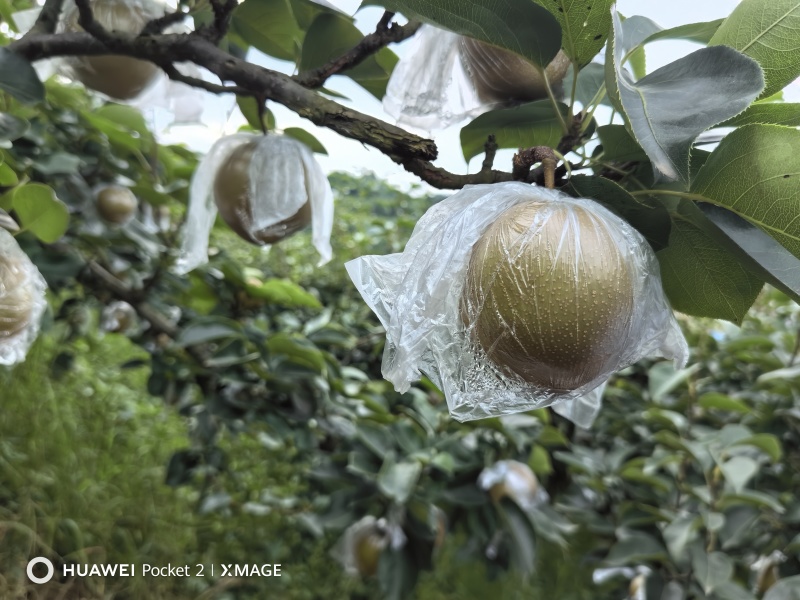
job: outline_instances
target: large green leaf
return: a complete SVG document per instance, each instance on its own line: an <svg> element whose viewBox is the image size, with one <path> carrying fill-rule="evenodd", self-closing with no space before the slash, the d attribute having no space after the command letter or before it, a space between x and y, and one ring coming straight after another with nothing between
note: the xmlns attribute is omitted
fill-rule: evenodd
<svg viewBox="0 0 800 600"><path fill-rule="evenodd" d="M634 16L621 22L619 31L615 29L616 25L610 30L609 41L606 48L605 65L605 80L607 93L610 101L617 110L624 113L624 109L621 103L617 79L617 73L631 57L648 37L662 30L658 25L648 18L640 16ZM618 67L614 56L619 53L622 57L622 62ZM614 16L612 24L617 22L617 12L611 11Z"/></svg>
<svg viewBox="0 0 800 600"><path fill-rule="evenodd" d="M712 223L746 254L749 259L748 264L751 271L761 276L763 280L779 289L796 301L800 303L800 260L782 246L773 238L757 227L729 210L702 201L698 206Z"/></svg>
<svg viewBox="0 0 800 600"><path fill-rule="evenodd" d="M29 62L17 54L5 47L0 47L0 89L4 90L21 102L28 104L36 103L44 99L45 89L36 72Z"/></svg>
<svg viewBox="0 0 800 600"><path fill-rule="evenodd" d="M615 0L595 0L590 2L585 0L533 0L538 4L550 11L560 24L562 32L562 48L570 59L582 66L589 62L600 51L604 44L611 26L611 9Z"/></svg>
<svg viewBox="0 0 800 600"><path fill-rule="evenodd" d="M746 125L759 123L764 124L775 124L795 127L800 125L800 103L755 103L742 113L720 124L723 127L738 127Z"/></svg>
<svg viewBox="0 0 800 600"><path fill-rule="evenodd" d="M231 27L234 33L241 37L246 43L267 54L281 59L295 61L297 50L302 43L303 33L299 27L288 0L246 0L234 11L231 23Z"/></svg>
<svg viewBox="0 0 800 600"><path fill-rule="evenodd" d="M742 264L723 235L705 217L695 204L685 199L668 206L672 223L669 247L657 253L664 289L673 307L677 310L691 315L721 318L740 324L762 287L763 282Z"/></svg>
<svg viewBox="0 0 800 600"><path fill-rule="evenodd" d="M20 187L14 190L12 207L16 214L21 227L35 235L39 239L46 243L54 243L66 232L69 221L69 214L66 205L57 198L53 190L47 185L36 183L31 183Z"/></svg>
<svg viewBox="0 0 800 600"><path fill-rule="evenodd" d="M625 126L617 124L611 124L598 127L597 131L603 150L602 159L605 161L616 161L620 162L635 161L646 161L647 157L643 149L631 135Z"/></svg>
<svg viewBox="0 0 800 600"><path fill-rule="evenodd" d="M301 71L317 68L342 55L363 40L363 35L348 17L332 12L320 13L309 28L303 46L299 66ZM384 96L389 77L398 60L396 55L386 47L344 73L380 99Z"/></svg>
<svg viewBox="0 0 800 600"><path fill-rule="evenodd" d="M494 134L498 148L525 148L535 146L543 146L556 147L562 136L562 131L559 119L550 100L540 100L512 108L495 110L480 115L463 128L460 135L463 155L467 161L483 152L488 135ZM559 104L562 113L566 114L567 106Z"/></svg>
<svg viewBox="0 0 800 600"><path fill-rule="evenodd" d="M647 37L642 43L644 44L659 40L670 39L680 39L692 41L704 44L708 44L725 19L719 19L712 21L686 24L671 28L662 30Z"/></svg>
<svg viewBox="0 0 800 600"><path fill-rule="evenodd" d="M756 98L763 88L763 76L757 62L730 48L722 46L704 48L664 66L636 82L624 66L627 53L641 41L642 30L636 28L630 36L626 30L633 18L621 23L618 13L613 12L614 29L613 74L619 95L619 101L634 136L650 158L656 175L689 183L689 156L693 142L701 132L743 111Z"/></svg>
<svg viewBox="0 0 800 600"><path fill-rule="evenodd" d="M669 214L663 205L654 200L648 200L636 199L623 188L614 182L601 177L582 175L577 175L572 177L563 191L575 196L594 199L627 221L640 232L655 250L663 249L667 246L670 234L671 224Z"/></svg>
<svg viewBox="0 0 800 600"><path fill-rule="evenodd" d="M328 154L326 149L318 139L304 129L297 127L290 127L283 130L283 134L293 138L301 142L307 146L314 152L326 155Z"/></svg>
<svg viewBox="0 0 800 600"><path fill-rule="evenodd" d="M27 132L29 128L29 123L26 121L10 114L6 113L0 113L0 140L16 140Z"/></svg>
<svg viewBox="0 0 800 600"><path fill-rule="evenodd" d="M542 68L549 64L561 48L561 29L558 22L549 11L528 0L494 0L490 4L480 0L369 0L364 4L384 6L386 9L402 13L406 16L437 25L445 29L505 48L523 56Z"/></svg>
<svg viewBox="0 0 800 600"><path fill-rule="evenodd" d="M754 124L742 127L729 134L710 155L696 177L691 189L692 195L698 200L703 200L725 207L758 226L776 239L796 257L800 257L800 204L797 197L800 172L800 131L782 126Z"/></svg>
<svg viewBox="0 0 800 600"><path fill-rule="evenodd" d="M743 0L725 20L711 39L710 44L722 44L734 48L756 60L763 67L766 86L762 93L762 97L770 96L800 76L800 0Z"/></svg>

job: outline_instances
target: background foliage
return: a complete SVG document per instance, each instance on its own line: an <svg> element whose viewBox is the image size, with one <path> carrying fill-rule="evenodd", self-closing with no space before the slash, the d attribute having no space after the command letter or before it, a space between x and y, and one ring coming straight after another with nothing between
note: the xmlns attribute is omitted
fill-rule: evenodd
<svg viewBox="0 0 800 600"><path fill-rule="evenodd" d="M188 598L404 598L536 597L557 598L623 598L635 573L645 573L646 599L710 598L782 600L800 590L800 430L797 286L797 108L773 95L800 73L797 50L773 51L796 26L797 3L745 0L728 20L663 31L645 18L617 16L609 2L595 2L591 20L577 3L498 2L513 20L477 11L481 4L392 0L381 5L515 50L543 66L563 47L576 67L565 103L548 100L488 112L462 128L465 157L498 147L553 145L571 161L558 169L558 185L571 194L596 198L636 226L658 253L667 294L677 310L693 351L689 369L676 372L670 364L646 362L628 368L610 382L599 419L591 431L579 430L547 409L459 425L449 417L441 394L425 379L405 394L397 394L379 373L384 333L347 279L342 263L356 256L400 251L420 215L440 197L400 192L369 176L331 175L337 195L333 262L319 269L305 232L265 252L251 249L220 224L213 232L209 266L178 278L170 270L197 156L183 147L159 145L137 109L99 99L56 77L41 84L24 58L48 56L30 37L16 42L9 14L26 2L0 2L3 20L0 79L0 204L21 226L17 239L45 276L52 292L42 334L23 365L0 371L0 596L28 598L24 567L30 556L45 555L60 563L283 564L282 578L88 579L56 581L35 590L39 597ZM252 47L297 64L307 79L323 68L364 38L349 19L307 0L248 0L230 7L230 26L215 40L204 26L220 27L219 4L187 4L185 8L207 43L226 51ZM375 146L393 138L393 159L444 188L512 178L489 166L466 179L430 169L428 142L345 111L330 125ZM345 576L337 539L365 515L385 518L406 540L383 551L376 578ZM525 509L508 499L495 503L476 483L481 470L504 458L528 463L550 495L550 502ZM121 228L102 223L94 207L94 190L109 182L130 186L142 203L136 219ZM320 122L337 106L293 80L264 71L259 76L282 82L270 97ZM643 67L647 42L665 38L694 39L706 47L648 75ZM380 45L348 74L380 98L397 58ZM120 299L133 305L140 318L118 331L102 331L103 310ZM737 128L709 151L693 143L697 135L720 123ZM240 90L240 104L256 128L275 119L246 104L259 95ZM595 107L611 103L624 122L596 123ZM122 53L151 52L136 37ZM596 584L593 572L628 567ZM765 556L782 556L763 571L752 566ZM589 62L609 38L604 65ZM535 182L541 173L527 165L519 178ZM233 57L229 80L243 86Z"/></svg>

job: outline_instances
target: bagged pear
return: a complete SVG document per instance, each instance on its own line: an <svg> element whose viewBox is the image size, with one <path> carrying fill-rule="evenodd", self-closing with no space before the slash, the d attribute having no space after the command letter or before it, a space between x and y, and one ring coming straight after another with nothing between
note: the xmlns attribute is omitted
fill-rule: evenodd
<svg viewBox="0 0 800 600"><path fill-rule="evenodd" d="M118 100L132 100L156 83L162 75L161 69L152 63L121 55L100 55L94 56L70 57L67 61L71 76L82 83L87 87ZM154 0L93 0L90 4L96 21L109 31L137 35L150 20L161 17L165 14L165 5ZM83 31L78 23L79 17L78 8L71 2L65 9L61 29L67 32Z"/></svg>
<svg viewBox="0 0 800 600"><path fill-rule="evenodd" d="M0 228L0 365L8 366L24 361L27 351L37 336L40 328L39 322L46 307L45 293L47 285L37 268L20 248L13 236L4 229Z"/></svg>
<svg viewBox="0 0 800 600"><path fill-rule="evenodd" d="M333 195L327 178L308 147L293 138L276 134L262 135L238 133L218 140L198 165L191 183L189 206L180 255L175 268L178 273L184 274L207 261L208 237L217 215L242 239L252 244L262 246L277 243L311 224L313 244L321 256L320 264L328 263L332 254L330 239L333 222Z"/></svg>
<svg viewBox="0 0 800 600"><path fill-rule="evenodd" d="M428 210L417 225L403 253L362 257L345 265L356 287L385 327L387 339L382 368L383 374L401 393L424 374L445 392L451 415L461 421L513 413L553 405L556 411L587 428L597 415L604 384L613 373L646 357L660 356L685 366L689 351L662 288L657 260L650 246L633 227L591 199L574 199L563 193L514 182L469 186Z"/></svg>
<svg viewBox="0 0 800 600"><path fill-rule="evenodd" d="M409 51L393 70L383 102L384 109L401 124L426 130L440 129L495 108L548 98L544 73L525 58L505 49L425 24L417 34ZM561 50L544 71L551 87L558 94L570 64L568 57Z"/></svg>

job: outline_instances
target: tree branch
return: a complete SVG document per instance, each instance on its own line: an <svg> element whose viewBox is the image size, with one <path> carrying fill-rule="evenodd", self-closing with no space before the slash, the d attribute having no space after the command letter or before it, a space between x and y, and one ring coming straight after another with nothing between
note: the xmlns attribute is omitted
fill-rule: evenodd
<svg viewBox="0 0 800 600"><path fill-rule="evenodd" d="M165 72L170 79L216 94L232 93L238 95L249 95L250 92L238 86L228 86L212 83L199 78L183 74L171 63L167 62L158 64Z"/></svg>
<svg viewBox="0 0 800 600"><path fill-rule="evenodd" d="M64 0L46 0L45 4L36 19L35 23L25 35L38 34L51 34L55 32L62 9Z"/></svg>
<svg viewBox="0 0 800 600"><path fill-rule="evenodd" d="M189 15L179 10L177 11L163 15L165 16L150 20L145 26L138 36L154 35L161 34L164 30L172 25L178 24L184 21Z"/></svg>
<svg viewBox="0 0 800 600"><path fill-rule="evenodd" d="M93 21L89 21L88 0L78 0L84 7L84 20L93 31L86 33L40 34L20 39L8 47L30 61L54 56L75 55L99 55L113 53L131 56L161 65L167 60L175 62L189 61L205 68L224 81L230 81L253 95L257 94L283 105L319 126L326 127L346 137L365 143L392 157L397 156L408 159L434 160L438 153L435 142L409 133L398 127L341 105L300 85L289 76L247 62L232 56L201 36L182 34L166 34L128 39L112 35ZM97 36L114 38L108 42L99 40Z"/></svg>
<svg viewBox="0 0 800 600"><path fill-rule="evenodd" d="M400 42L414 35L421 26L420 22L412 21L402 26L395 23L389 24L395 13L386 11L379 22L374 33L368 34L353 48L341 56L318 68L299 74L293 78L300 84L311 89L321 87L331 76L350 69L356 66L389 44Z"/></svg>

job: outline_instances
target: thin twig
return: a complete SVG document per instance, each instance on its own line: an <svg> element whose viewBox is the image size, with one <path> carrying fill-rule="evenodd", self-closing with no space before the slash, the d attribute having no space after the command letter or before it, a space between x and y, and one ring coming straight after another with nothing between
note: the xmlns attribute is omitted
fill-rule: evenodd
<svg viewBox="0 0 800 600"><path fill-rule="evenodd" d="M485 174L491 172L498 147L494 133L487 136L487 140L484 145L485 157L482 163L482 166L480 172Z"/></svg>
<svg viewBox="0 0 800 600"><path fill-rule="evenodd" d="M167 28L173 25L183 22L189 15L179 10L174 12L168 13L160 17L150 20L138 35L143 36L161 34Z"/></svg>
<svg viewBox="0 0 800 600"><path fill-rule="evenodd" d="M553 189L555 184L555 171L558 160L552 148L545 146L536 146L528 149L521 149L514 156L512 160L513 168L512 175L515 180L522 181L527 181L530 173L531 165L541 162L542 164L544 179L544 185L549 189Z"/></svg>
<svg viewBox="0 0 800 600"><path fill-rule="evenodd" d="M400 42L414 35L421 26L421 22L411 21L405 25L389 24L395 13L385 11L374 32L366 36L354 47L342 55L323 66L297 75L294 79L302 86L313 89L321 87L331 76L353 68L389 44Z"/></svg>
<svg viewBox="0 0 800 600"><path fill-rule="evenodd" d="M183 74L171 63L159 63L159 65L165 72L170 79L217 94L221 94L230 93L238 95L249 95L249 91L238 86L229 86L217 84L195 77Z"/></svg>

